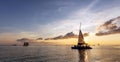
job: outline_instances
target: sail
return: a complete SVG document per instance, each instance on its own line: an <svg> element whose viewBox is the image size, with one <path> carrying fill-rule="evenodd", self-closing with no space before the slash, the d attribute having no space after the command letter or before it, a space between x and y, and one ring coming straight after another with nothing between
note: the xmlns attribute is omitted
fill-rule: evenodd
<svg viewBox="0 0 120 62"><path fill-rule="evenodd" d="M81 29L79 31L78 42L78 44L82 44L85 43L83 35L81 31ZM81 23L80 26L81 27Z"/></svg>

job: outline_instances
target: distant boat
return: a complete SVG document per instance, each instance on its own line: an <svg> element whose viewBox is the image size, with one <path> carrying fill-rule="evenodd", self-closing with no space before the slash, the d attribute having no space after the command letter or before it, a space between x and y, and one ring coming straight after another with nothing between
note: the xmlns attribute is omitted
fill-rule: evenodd
<svg viewBox="0 0 120 62"><path fill-rule="evenodd" d="M81 25L80 23L80 27L78 39L78 44L73 46L73 47L70 48L74 49L93 49L86 43L85 43L83 35L81 31Z"/></svg>
<svg viewBox="0 0 120 62"><path fill-rule="evenodd" d="M28 42L24 42L23 46L29 46L29 43Z"/></svg>

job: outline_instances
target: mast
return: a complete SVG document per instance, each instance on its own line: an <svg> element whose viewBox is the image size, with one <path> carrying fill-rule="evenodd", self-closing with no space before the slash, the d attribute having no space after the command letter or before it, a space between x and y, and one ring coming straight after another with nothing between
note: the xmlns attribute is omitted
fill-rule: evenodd
<svg viewBox="0 0 120 62"><path fill-rule="evenodd" d="M84 42L85 44L84 39L81 29L81 22L80 24L79 33L78 40L78 44L83 44Z"/></svg>

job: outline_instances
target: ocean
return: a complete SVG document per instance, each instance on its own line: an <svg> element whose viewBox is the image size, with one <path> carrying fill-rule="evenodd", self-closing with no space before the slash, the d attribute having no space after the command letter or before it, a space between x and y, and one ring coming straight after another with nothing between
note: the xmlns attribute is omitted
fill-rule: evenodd
<svg viewBox="0 0 120 62"><path fill-rule="evenodd" d="M71 46L51 46L47 45L49 46L30 46L26 47L20 46L0 46L0 62L120 62L120 46L92 46L93 49L85 50L75 50L71 49Z"/></svg>

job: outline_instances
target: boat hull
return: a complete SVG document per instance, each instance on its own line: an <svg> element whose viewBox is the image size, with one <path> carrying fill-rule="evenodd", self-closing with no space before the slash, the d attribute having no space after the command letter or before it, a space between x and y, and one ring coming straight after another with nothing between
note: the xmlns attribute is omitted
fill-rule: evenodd
<svg viewBox="0 0 120 62"><path fill-rule="evenodd" d="M87 49L93 49L89 46L74 46L70 48L75 49L80 49L78 50Z"/></svg>

